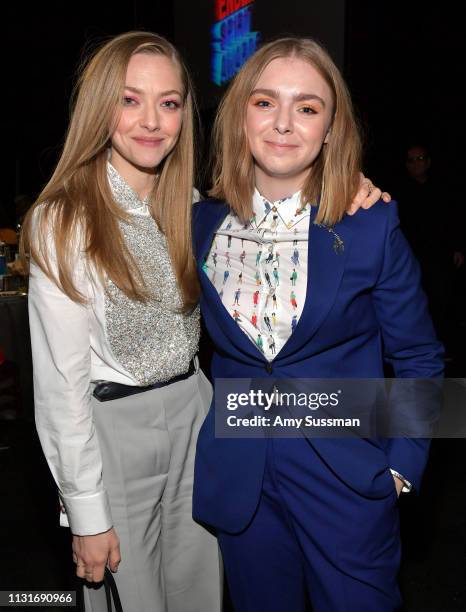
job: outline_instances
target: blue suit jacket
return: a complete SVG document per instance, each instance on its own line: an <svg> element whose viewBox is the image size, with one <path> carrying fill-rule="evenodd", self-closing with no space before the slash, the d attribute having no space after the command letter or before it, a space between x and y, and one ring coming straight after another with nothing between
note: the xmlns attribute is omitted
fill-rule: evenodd
<svg viewBox="0 0 466 612"><path fill-rule="evenodd" d="M347 216L333 228L344 242L344 252L334 250L334 235L323 227L310 223L308 253L308 289L302 314L295 331L270 365L263 355L232 319L202 268L214 235L230 209L224 204L213 199L195 204L193 215L193 237L201 284L201 311L215 348L212 364L213 378L384 378L383 359L391 363L397 377L414 378L441 377L443 370L442 346L436 339L420 283L419 268L399 228L396 204L379 202L368 211L362 210L353 216ZM238 532L246 526L256 509L260 494L265 461L266 439L228 439L215 437L213 404L199 434L196 458L193 513L197 520L229 532ZM339 478L364 496L375 497L388 495L394 488L389 466L404 475L415 487L419 487L429 448L429 440L400 438L382 440L317 438L309 441L321 458Z"/></svg>

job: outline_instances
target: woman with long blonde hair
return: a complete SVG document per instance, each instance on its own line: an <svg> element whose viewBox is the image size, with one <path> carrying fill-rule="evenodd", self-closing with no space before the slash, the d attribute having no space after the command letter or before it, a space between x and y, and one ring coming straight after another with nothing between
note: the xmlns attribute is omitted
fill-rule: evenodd
<svg viewBox="0 0 466 612"><path fill-rule="evenodd" d="M31 255L29 305L34 367L36 423L42 446L60 493L62 523L71 528L77 574L89 583L101 582L106 564L114 571L125 610L132 611L214 612L221 607L221 568L216 540L191 519L193 456L198 431L211 401L211 387L199 369L196 355L199 336L198 281L191 243L191 216L194 168L193 114L194 102L189 76L176 49L162 37L147 32L129 32L107 42L84 64L77 87L69 129L58 166L24 223L24 247ZM362 177L353 207L372 205L381 193ZM95 612L105 608L103 588L85 588L86 605Z"/></svg>
<svg viewBox="0 0 466 612"><path fill-rule="evenodd" d="M241 612L304 612L310 598L314 612L392 612L401 606L396 580L401 556L396 501L400 492L419 488L429 449L428 439L408 439L402 429L396 437L367 439L366 429L331 428L351 408L343 385L345 379L384 378L383 361L389 362L399 378L428 378L442 376L442 348L435 336L420 283L419 269L399 228L396 205L379 203L368 211L346 214L360 180L361 144L348 90L339 71L325 50L313 40L289 37L263 45L240 70L223 99L214 128L216 162L212 198L195 206L193 234L201 282L201 310L215 346L212 373L217 382L213 404L198 437L194 493L194 516L217 532L234 607ZM416 393L406 393L397 407L405 419L417 417ZM356 417L372 402L373 389L360 380Z"/></svg>
<svg viewBox="0 0 466 612"><path fill-rule="evenodd" d="M194 448L198 430L210 403L211 387L197 364L199 333L198 285L191 244L191 208L193 196L193 97L189 76L176 49L162 37L147 32L130 32L113 38L94 53L81 72L66 140L57 168L24 224L25 249L31 254L29 305L33 356L36 423L43 450L60 491L62 524L70 526L77 573L91 587L102 580L107 565L115 574L124 609L129 612L170 611L214 612L221 609L221 568L216 540L192 519L191 508ZM86 610L106 610L104 588L85 588Z"/></svg>

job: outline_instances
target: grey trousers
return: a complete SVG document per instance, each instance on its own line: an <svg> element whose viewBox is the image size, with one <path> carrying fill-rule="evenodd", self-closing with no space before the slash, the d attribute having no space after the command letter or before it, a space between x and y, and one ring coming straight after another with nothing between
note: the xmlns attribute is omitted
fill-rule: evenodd
<svg viewBox="0 0 466 612"><path fill-rule="evenodd" d="M94 419L103 458L103 480L109 495L115 531L120 539L121 561L118 572L114 575L125 612L219 612L222 604L222 566L216 538L192 520L192 494L195 448L198 432L209 407L212 393L210 383L200 370L187 379L162 388L108 402L99 402L93 398ZM101 586L84 588L86 612L103 612L107 610L104 590Z"/></svg>

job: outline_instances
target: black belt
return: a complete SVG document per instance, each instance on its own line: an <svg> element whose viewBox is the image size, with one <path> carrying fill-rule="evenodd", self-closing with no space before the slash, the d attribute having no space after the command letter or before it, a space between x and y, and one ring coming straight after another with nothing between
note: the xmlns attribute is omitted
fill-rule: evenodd
<svg viewBox="0 0 466 612"><path fill-rule="evenodd" d="M126 385L110 381L99 381L95 386L93 392L94 397L101 402L118 399L151 390L160 388L185 379L191 376L195 371L195 364L193 358L190 363L188 371L185 373L174 377L166 381L147 386L142 387Z"/></svg>

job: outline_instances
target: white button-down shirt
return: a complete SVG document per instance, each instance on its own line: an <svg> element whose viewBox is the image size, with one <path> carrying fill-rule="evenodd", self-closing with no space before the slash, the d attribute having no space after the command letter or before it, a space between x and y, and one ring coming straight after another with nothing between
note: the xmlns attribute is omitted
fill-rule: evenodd
<svg viewBox="0 0 466 612"><path fill-rule="evenodd" d="M77 288L88 300L87 304L79 304L73 301L31 260L29 290L29 315L34 373L34 390L36 425L44 453L58 487L62 504L61 525L70 526L74 534L89 535L104 532L113 525L108 498L103 485L101 454L92 416L91 393L91 381L108 380L126 385L145 386L138 376L116 353L118 333L137 363L149 363L151 375L178 366L181 370L166 375L170 377L186 370L198 344L198 322L194 321L192 333L185 332L181 313L160 312L166 319L162 335L157 328L157 318L152 315L152 305L147 303L147 329L143 330L138 318L135 332L140 336L153 334L139 344L122 330L130 327L135 308L126 311L119 301L118 320L111 321L110 305L113 309L116 305L107 298L102 285L88 267L84 256L77 245L74 266L74 280ZM154 225L147 202L141 200L113 167L109 165L108 176L115 200L124 207L134 220L144 220L149 228ZM153 272L153 282L161 286L176 284L175 276L169 275L166 267ZM181 350L178 343L171 349L170 330L179 337L189 336L188 349ZM135 238L141 242L140 252L147 248L148 232L141 231ZM52 239L49 244L49 255L56 270L54 246ZM146 345L152 346L150 354L143 353ZM154 259L155 253L147 253L148 260ZM164 243L159 245L159 251L164 252ZM117 340L110 338L110 330Z"/></svg>
<svg viewBox="0 0 466 612"><path fill-rule="evenodd" d="M272 360L283 347L293 331L302 313L307 289L308 241L310 206L301 207L300 192L275 202L270 202L256 190L253 197L253 216L247 225L242 224L234 213L228 215L216 235L203 269L218 291L225 307L241 329L268 359Z"/></svg>

